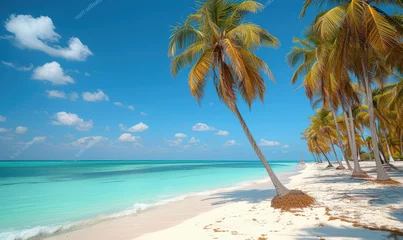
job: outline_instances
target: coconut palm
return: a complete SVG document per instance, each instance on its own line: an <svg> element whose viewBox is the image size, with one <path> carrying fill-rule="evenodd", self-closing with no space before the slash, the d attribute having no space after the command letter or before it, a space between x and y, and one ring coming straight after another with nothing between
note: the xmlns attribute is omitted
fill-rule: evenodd
<svg viewBox="0 0 403 240"><path fill-rule="evenodd" d="M279 41L267 31L256 24L243 22L247 13L256 13L264 8L263 4L250 0L239 1L225 0L206 0L198 3L196 13L189 15L185 22L174 27L169 46L169 56L172 57L171 66L172 75L176 76L178 72L186 67L191 66L188 81L191 93L196 99L200 103L204 95L205 86L208 79L213 79L218 96L237 117L250 143L266 169L275 187L278 196L277 200L289 194L302 194L302 192L289 191L280 181L273 171L254 139L237 106L238 94L250 107L255 99L260 98L263 102L265 93L265 82L261 73L267 74L271 80L275 80L267 64L253 53L255 49L262 46L275 47L279 46Z"/></svg>
<svg viewBox="0 0 403 240"><path fill-rule="evenodd" d="M381 163L379 155L378 141L376 129L374 112L372 102L372 97L371 84L375 79L381 81L387 77L384 74L388 66L394 65L398 62L402 63L403 48L399 40L403 32L399 23L393 18L378 8L373 4L394 4L403 8L403 2L399 0L376 0L372 1L362 0L344 0L340 1L332 0L306 0L301 15L303 16L307 8L313 4L322 5L325 3L338 4L336 7L322 13L315 25L316 30L320 40L325 42L334 39L338 39L334 47L334 54L331 55L332 60L327 62L332 64L333 72L338 80L344 74L345 69L347 69L356 76L357 80L365 87L365 91L368 102L368 108L370 119L370 127L377 170L377 180L384 181L390 179Z"/></svg>

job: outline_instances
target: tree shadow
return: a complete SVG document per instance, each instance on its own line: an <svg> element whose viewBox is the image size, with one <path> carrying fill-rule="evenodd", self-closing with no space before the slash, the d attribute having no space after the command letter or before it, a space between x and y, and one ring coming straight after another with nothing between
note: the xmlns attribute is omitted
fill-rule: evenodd
<svg viewBox="0 0 403 240"><path fill-rule="evenodd" d="M343 226L337 227L326 225L322 227L308 228L304 230L311 236L313 235L317 237L298 236L294 239L314 240L313 239L317 240L319 237L326 240L328 236L333 238L337 237L343 239L352 239L350 238L370 240L392 239L389 232L369 230L359 227L351 227Z"/></svg>
<svg viewBox="0 0 403 240"><path fill-rule="evenodd" d="M274 189L251 189L249 190L238 190L227 192L218 193L214 194L211 196L202 200L203 201L212 201L211 205L216 206L216 205L220 205L228 203L245 202L256 204L266 200L268 200L276 195L276 193Z"/></svg>

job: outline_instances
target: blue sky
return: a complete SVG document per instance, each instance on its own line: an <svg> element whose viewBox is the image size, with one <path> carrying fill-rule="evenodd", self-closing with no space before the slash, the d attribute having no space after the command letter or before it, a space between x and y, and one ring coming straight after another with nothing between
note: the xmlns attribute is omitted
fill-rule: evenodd
<svg viewBox="0 0 403 240"><path fill-rule="evenodd" d="M31 1L1 1L0 16L1 79L0 110L0 159L106 159L227 159L247 160L257 159L236 118L218 99L210 81L201 108L190 94L187 83L187 70L174 79L170 73L167 52L171 26L184 19L192 12L195 4L192 0L150 1L105 0L101 1L86 0L62 1L45 0ZM316 11L309 11L305 19L298 19L302 4L292 0L274 0L260 13L247 18L263 27L282 41L279 49L260 48L256 53L269 64L278 83L267 82L265 103L255 102L251 112L243 102L238 104L256 140L262 144L262 150L269 160L298 160L302 151L308 157L306 145L301 139L301 133L308 125L308 118L313 112L303 90L294 92L295 87L289 84L293 71L286 63L285 57L292 45L292 36L301 36L302 31L312 20ZM93 8L86 12L88 5L93 3Z"/></svg>

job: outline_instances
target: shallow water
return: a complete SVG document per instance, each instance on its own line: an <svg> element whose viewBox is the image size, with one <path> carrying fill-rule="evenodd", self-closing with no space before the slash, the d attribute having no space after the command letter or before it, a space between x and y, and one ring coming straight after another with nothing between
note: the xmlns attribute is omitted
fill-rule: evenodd
<svg viewBox="0 0 403 240"><path fill-rule="evenodd" d="M8 161L0 163L0 239L28 238L41 233L51 233L62 226L66 227L75 222L102 217L129 214L156 205L161 205L167 202L181 199L185 196L194 195L206 191L233 186L237 184L259 180L267 176L264 168L259 161L76 161ZM271 165L276 173L292 170L296 167L297 161L272 161Z"/></svg>

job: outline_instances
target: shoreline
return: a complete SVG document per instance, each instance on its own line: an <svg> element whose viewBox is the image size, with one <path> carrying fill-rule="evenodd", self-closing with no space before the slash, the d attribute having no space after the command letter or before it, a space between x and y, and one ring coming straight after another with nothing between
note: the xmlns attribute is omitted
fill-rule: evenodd
<svg viewBox="0 0 403 240"><path fill-rule="evenodd" d="M82 221L81 223L88 222L83 226L78 224L68 229L44 236L46 240L55 240L76 239L81 240L95 238L99 240L116 239L116 240L125 239L134 239L146 234L170 228L201 214L223 206L226 202L220 202L215 200L220 199L217 195L228 195L243 191L258 190L260 194L267 193L267 196L260 196L260 198L271 198L274 188L268 177L262 179L249 182L242 182L234 186L196 193L190 196L179 196L175 198L179 200L166 200L168 203L153 206L135 213L130 213L125 216L110 217L102 219L91 219L96 223L90 223L91 221ZM296 164L293 169L278 174L278 178L286 184L291 180L290 177L301 173L302 167ZM158 219L158 226L155 225L155 219ZM108 229L106 233L104 229Z"/></svg>

